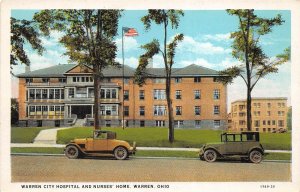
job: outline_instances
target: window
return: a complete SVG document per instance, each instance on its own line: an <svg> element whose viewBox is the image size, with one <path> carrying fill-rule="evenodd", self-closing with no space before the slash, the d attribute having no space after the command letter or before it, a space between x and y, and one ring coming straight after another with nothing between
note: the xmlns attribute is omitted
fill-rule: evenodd
<svg viewBox="0 0 300 192"><path fill-rule="evenodd" d="M26 78L25 82L26 80L26 83L32 83L33 81L33 79L31 78Z"/></svg>
<svg viewBox="0 0 300 192"><path fill-rule="evenodd" d="M55 106L55 115L60 115L60 106Z"/></svg>
<svg viewBox="0 0 300 192"><path fill-rule="evenodd" d="M35 99L41 99L41 89L36 89L36 92Z"/></svg>
<svg viewBox="0 0 300 192"><path fill-rule="evenodd" d="M165 121L160 120L156 120L156 126L159 127L164 127L165 125Z"/></svg>
<svg viewBox="0 0 300 192"><path fill-rule="evenodd" d="M267 122L267 125L271 125L271 121L269 119Z"/></svg>
<svg viewBox="0 0 300 192"><path fill-rule="evenodd" d="M181 83L182 82L182 78L178 77L176 78L175 79L175 83Z"/></svg>
<svg viewBox="0 0 300 192"><path fill-rule="evenodd" d="M283 111L278 111L278 116L284 116L285 114L285 112Z"/></svg>
<svg viewBox="0 0 300 192"><path fill-rule="evenodd" d="M48 115L48 106L42 106L42 111L43 115Z"/></svg>
<svg viewBox="0 0 300 192"><path fill-rule="evenodd" d="M254 116L260 116L260 111L254 111Z"/></svg>
<svg viewBox="0 0 300 192"><path fill-rule="evenodd" d="M144 90L140 90L139 93L139 98L140 100L144 100L145 96L144 94Z"/></svg>
<svg viewBox="0 0 300 192"><path fill-rule="evenodd" d="M72 78L73 82L77 82L76 77L74 77Z"/></svg>
<svg viewBox="0 0 300 192"><path fill-rule="evenodd" d="M37 115L41 115L42 110L41 106L36 106L36 111Z"/></svg>
<svg viewBox="0 0 300 192"><path fill-rule="evenodd" d="M29 99L35 99L35 89L29 89Z"/></svg>
<svg viewBox="0 0 300 192"><path fill-rule="evenodd" d="M49 82L49 78L42 78L42 82L44 83L48 83Z"/></svg>
<svg viewBox="0 0 300 192"><path fill-rule="evenodd" d="M145 125L145 121L144 120L140 120L140 127L144 127Z"/></svg>
<svg viewBox="0 0 300 192"><path fill-rule="evenodd" d="M69 88L68 91L68 97L70 98L74 98L74 88Z"/></svg>
<svg viewBox="0 0 300 192"><path fill-rule="evenodd" d="M270 108L271 108L271 103L267 103L267 107Z"/></svg>
<svg viewBox="0 0 300 192"><path fill-rule="evenodd" d="M55 99L60 99L60 90L59 89L55 89Z"/></svg>
<svg viewBox="0 0 300 192"><path fill-rule="evenodd" d="M200 115L201 114L201 110L200 106L195 106L195 115Z"/></svg>
<svg viewBox="0 0 300 192"><path fill-rule="evenodd" d="M213 82L219 82L220 78L218 77L214 77L213 80Z"/></svg>
<svg viewBox="0 0 300 192"><path fill-rule="evenodd" d="M201 77L194 77L194 82L198 82L197 83L201 82Z"/></svg>
<svg viewBox="0 0 300 192"><path fill-rule="evenodd" d="M195 128L201 128L201 120L195 120Z"/></svg>
<svg viewBox="0 0 300 192"><path fill-rule="evenodd" d="M182 115L182 107L180 106L176 106L176 115Z"/></svg>
<svg viewBox="0 0 300 192"><path fill-rule="evenodd" d="M144 106L140 106L140 116L144 116L145 114L145 107Z"/></svg>
<svg viewBox="0 0 300 192"><path fill-rule="evenodd" d="M109 89L107 89L105 90L106 94L105 92L105 97L106 99L110 99L111 97L111 90ZM128 100L128 97L127 99L123 98L126 100ZM125 92L126 92L126 91L125 90ZM128 91L127 90L127 92L128 92Z"/></svg>
<svg viewBox="0 0 300 192"><path fill-rule="evenodd" d="M267 116L271 116L271 111L267 111Z"/></svg>
<svg viewBox="0 0 300 192"><path fill-rule="evenodd" d="M175 96L176 99L181 99L181 90L176 90L176 96L175 94L176 98Z"/></svg>
<svg viewBox="0 0 300 192"><path fill-rule="evenodd" d="M163 116L167 114L166 106L156 105L154 107L154 115L157 116Z"/></svg>
<svg viewBox="0 0 300 192"><path fill-rule="evenodd" d="M263 132L266 132L266 128L263 128Z"/></svg>
<svg viewBox="0 0 300 192"><path fill-rule="evenodd" d="M47 89L42 89L42 99L47 99L47 95L48 91Z"/></svg>
<svg viewBox="0 0 300 192"><path fill-rule="evenodd" d="M261 126L260 125L260 121L259 120L255 120L254 122L254 126L257 127Z"/></svg>
<svg viewBox="0 0 300 192"><path fill-rule="evenodd" d="M106 90L102 89L100 91L100 98L104 99L105 97L105 91Z"/></svg>
<svg viewBox="0 0 300 192"><path fill-rule="evenodd" d="M215 128L219 128L220 126L220 120L214 120L214 126Z"/></svg>
<svg viewBox="0 0 300 192"><path fill-rule="evenodd" d="M263 125L266 125L266 121L264 119L263 121Z"/></svg>
<svg viewBox="0 0 300 192"><path fill-rule="evenodd" d="M220 114L220 106L216 105L214 107L214 115L216 115Z"/></svg>
<svg viewBox="0 0 300 192"><path fill-rule="evenodd" d="M284 127L284 120L278 120L278 126L280 127Z"/></svg>
<svg viewBox="0 0 300 192"><path fill-rule="evenodd" d="M124 116L129 116L129 106L124 106Z"/></svg>
<svg viewBox="0 0 300 192"><path fill-rule="evenodd" d="M243 120L239 120L239 125L245 125L247 123Z"/></svg>
<svg viewBox="0 0 300 192"><path fill-rule="evenodd" d="M163 89L154 89L154 93L153 91L154 95L154 99L157 100L165 100L166 98L166 91Z"/></svg>
<svg viewBox="0 0 300 192"><path fill-rule="evenodd" d="M201 98L201 94L200 90L195 90L194 93L194 98L196 99L200 99Z"/></svg>
<svg viewBox="0 0 300 192"><path fill-rule="evenodd" d="M215 89L213 93L213 98L216 100L220 99L220 90L219 89Z"/></svg>
<svg viewBox="0 0 300 192"><path fill-rule="evenodd" d="M276 121L274 120L272 120L272 125L276 125Z"/></svg>
<svg viewBox="0 0 300 192"><path fill-rule="evenodd" d="M116 89L112 89L111 92L112 95L111 96L112 99L116 99L117 98L117 94Z"/></svg>
<svg viewBox="0 0 300 192"><path fill-rule="evenodd" d="M124 78L124 84L129 84L129 78Z"/></svg>
<svg viewBox="0 0 300 192"><path fill-rule="evenodd" d="M58 78L58 82L62 83L66 83L67 81L67 79L65 78Z"/></svg>
<svg viewBox="0 0 300 192"><path fill-rule="evenodd" d="M174 122L175 128L179 128L183 126L183 121L181 120L175 120Z"/></svg>
<svg viewBox="0 0 300 192"><path fill-rule="evenodd" d="M129 91L128 90L124 90L124 100L129 100Z"/></svg>

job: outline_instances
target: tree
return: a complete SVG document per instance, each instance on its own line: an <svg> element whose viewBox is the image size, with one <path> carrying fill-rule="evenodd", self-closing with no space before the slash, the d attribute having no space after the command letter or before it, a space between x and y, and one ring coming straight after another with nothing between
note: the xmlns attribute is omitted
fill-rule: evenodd
<svg viewBox="0 0 300 192"><path fill-rule="evenodd" d="M11 98L11 125L16 125L19 119L19 109L18 100L15 98Z"/></svg>
<svg viewBox="0 0 300 192"><path fill-rule="evenodd" d="M283 54L279 55L275 58L271 58L267 56L264 52L262 48L259 44L261 36L268 34L272 31L272 27L280 25L284 22L279 14L273 18L268 19L259 17L255 14L253 10L248 9L244 10L227 10L228 14L237 16L239 21L239 27L238 31L232 32L230 37L233 39L232 50L232 56L241 62L241 65L234 66L224 70L219 73L223 76L220 80L225 84L232 83L234 78L241 77L246 85L247 89L247 130L251 131L251 124L252 120L251 111L251 99L252 101L251 93L258 81L267 75L271 73L277 73L279 65L284 63L290 58L289 54L290 50L288 47Z"/></svg>
<svg viewBox="0 0 300 192"><path fill-rule="evenodd" d="M40 30L42 31L44 35L49 36L51 30L55 30L63 32L63 36L60 41L66 48L67 50L65 54L69 56L70 61L75 62L81 65L90 65L93 71L94 85L94 130L100 129L99 120L99 109L100 101L99 99L100 81L103 76L102 71L108 66L118 66L119 64L115 61L116 55L117 47L113 39L117 34L118 25L118 21L121 15L121 10L98 10L43 10L34 15L34 20L38 22Z"/></svg>
<svg viewBox="0 0 300 192"><path fill-rule="evenodd" d="M148 14L140 19L144 25L146 30L149 30L151 26L151 22L154 22L159 25L163 25L163 35L164 41L161 49L159 41L155 39L151 42L142 46L142 47L146 52L139 57L139 64L135 73L135 82L139 84L140 86L144 84L147 77L146 71L145 71L148 64L148 60L152 58L155 55L161 53L164 61L166 85L166 93L168 114L169 128L169 134L168 138L171 143L174 141L173 109L172 105L172 101L170 93L171 89L171 81L172 67L174 63L175 51L178 43L183 40L184 37L183 34L177 34L170 43L167 44L167 40L168 34L167 35L169 23L172 29L177 29L179 25L180 17L184 15L183 11L179 10L148 10Z"/></svg>
<svg viewBox="0 0 300 192"><path fill-rule="evenodd" d="M37 51L38 55L42 55L44 48L42 45L41 39L39 38L39 34L37 30L34 25L34 21L20 20L19 20L12 17L10 18L11 26L11 49L10 60L11 70L12 70L14 65L19 65L17 64L22 63L28 66L30 65L30 61L24 49L24 45L26 42L30 44L32 49Z"/></svg>

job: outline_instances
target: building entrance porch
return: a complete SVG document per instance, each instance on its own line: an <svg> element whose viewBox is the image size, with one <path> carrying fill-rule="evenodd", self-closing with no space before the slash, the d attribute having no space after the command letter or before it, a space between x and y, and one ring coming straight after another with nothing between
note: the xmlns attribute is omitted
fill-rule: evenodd
<svg viewBox="0 0 300 192"><path fill-rule="evenodd" d="M83 119L87 117L88 114L91 117L93 113L93 105L88 105L84 104L86 105L67 105L68 115L70 117L72 117L72 115L77 115L78 120L79 119Z"/></svg>

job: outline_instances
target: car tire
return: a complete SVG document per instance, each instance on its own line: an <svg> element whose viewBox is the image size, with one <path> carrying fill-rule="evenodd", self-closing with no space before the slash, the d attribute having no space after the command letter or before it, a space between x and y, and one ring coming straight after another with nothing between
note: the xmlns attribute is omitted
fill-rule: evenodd
<svg viewBox="0 0 300 192"><path fill-rule="evenodd" d="M70 159L74 159L78 158L80 154L79 150L76 146L72 145L70 145L66 147L65 151L65 155Z"/></svg>
<svg viewBox="0 0 300 192"><path fill-rule="evenodd" d="M263 157L263 154L258 150L252 150L249 155L249 159L252 163L256 163L256 164L261 162Z"/></svg>
<svg viewBox="0 0 300 192"><path fill-rule="evenodd" d="M118 160L123 160L127 158L128 154L128 153L127 149L121 146L117 147L114 151L114 157Z"/></svg>
<svg viewBox="0 0 300 192"><path fill-rule="evenodd" d="M205 151L204 154L204 160L208 162L212 162L216 161L217 158L217 154L215 150L209 149Z"/></svg>

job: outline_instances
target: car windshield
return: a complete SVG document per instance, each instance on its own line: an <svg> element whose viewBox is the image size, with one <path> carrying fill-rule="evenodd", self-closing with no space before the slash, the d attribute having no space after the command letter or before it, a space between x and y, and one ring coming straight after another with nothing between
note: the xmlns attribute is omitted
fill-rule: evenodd
<svg viewBox="0 0 300 192"><path fill-rule="evenodd" d="M107 139L107 132L101 132L97 131L99 132L95 131L94 134L94 138L97 139Z"/></svg>

